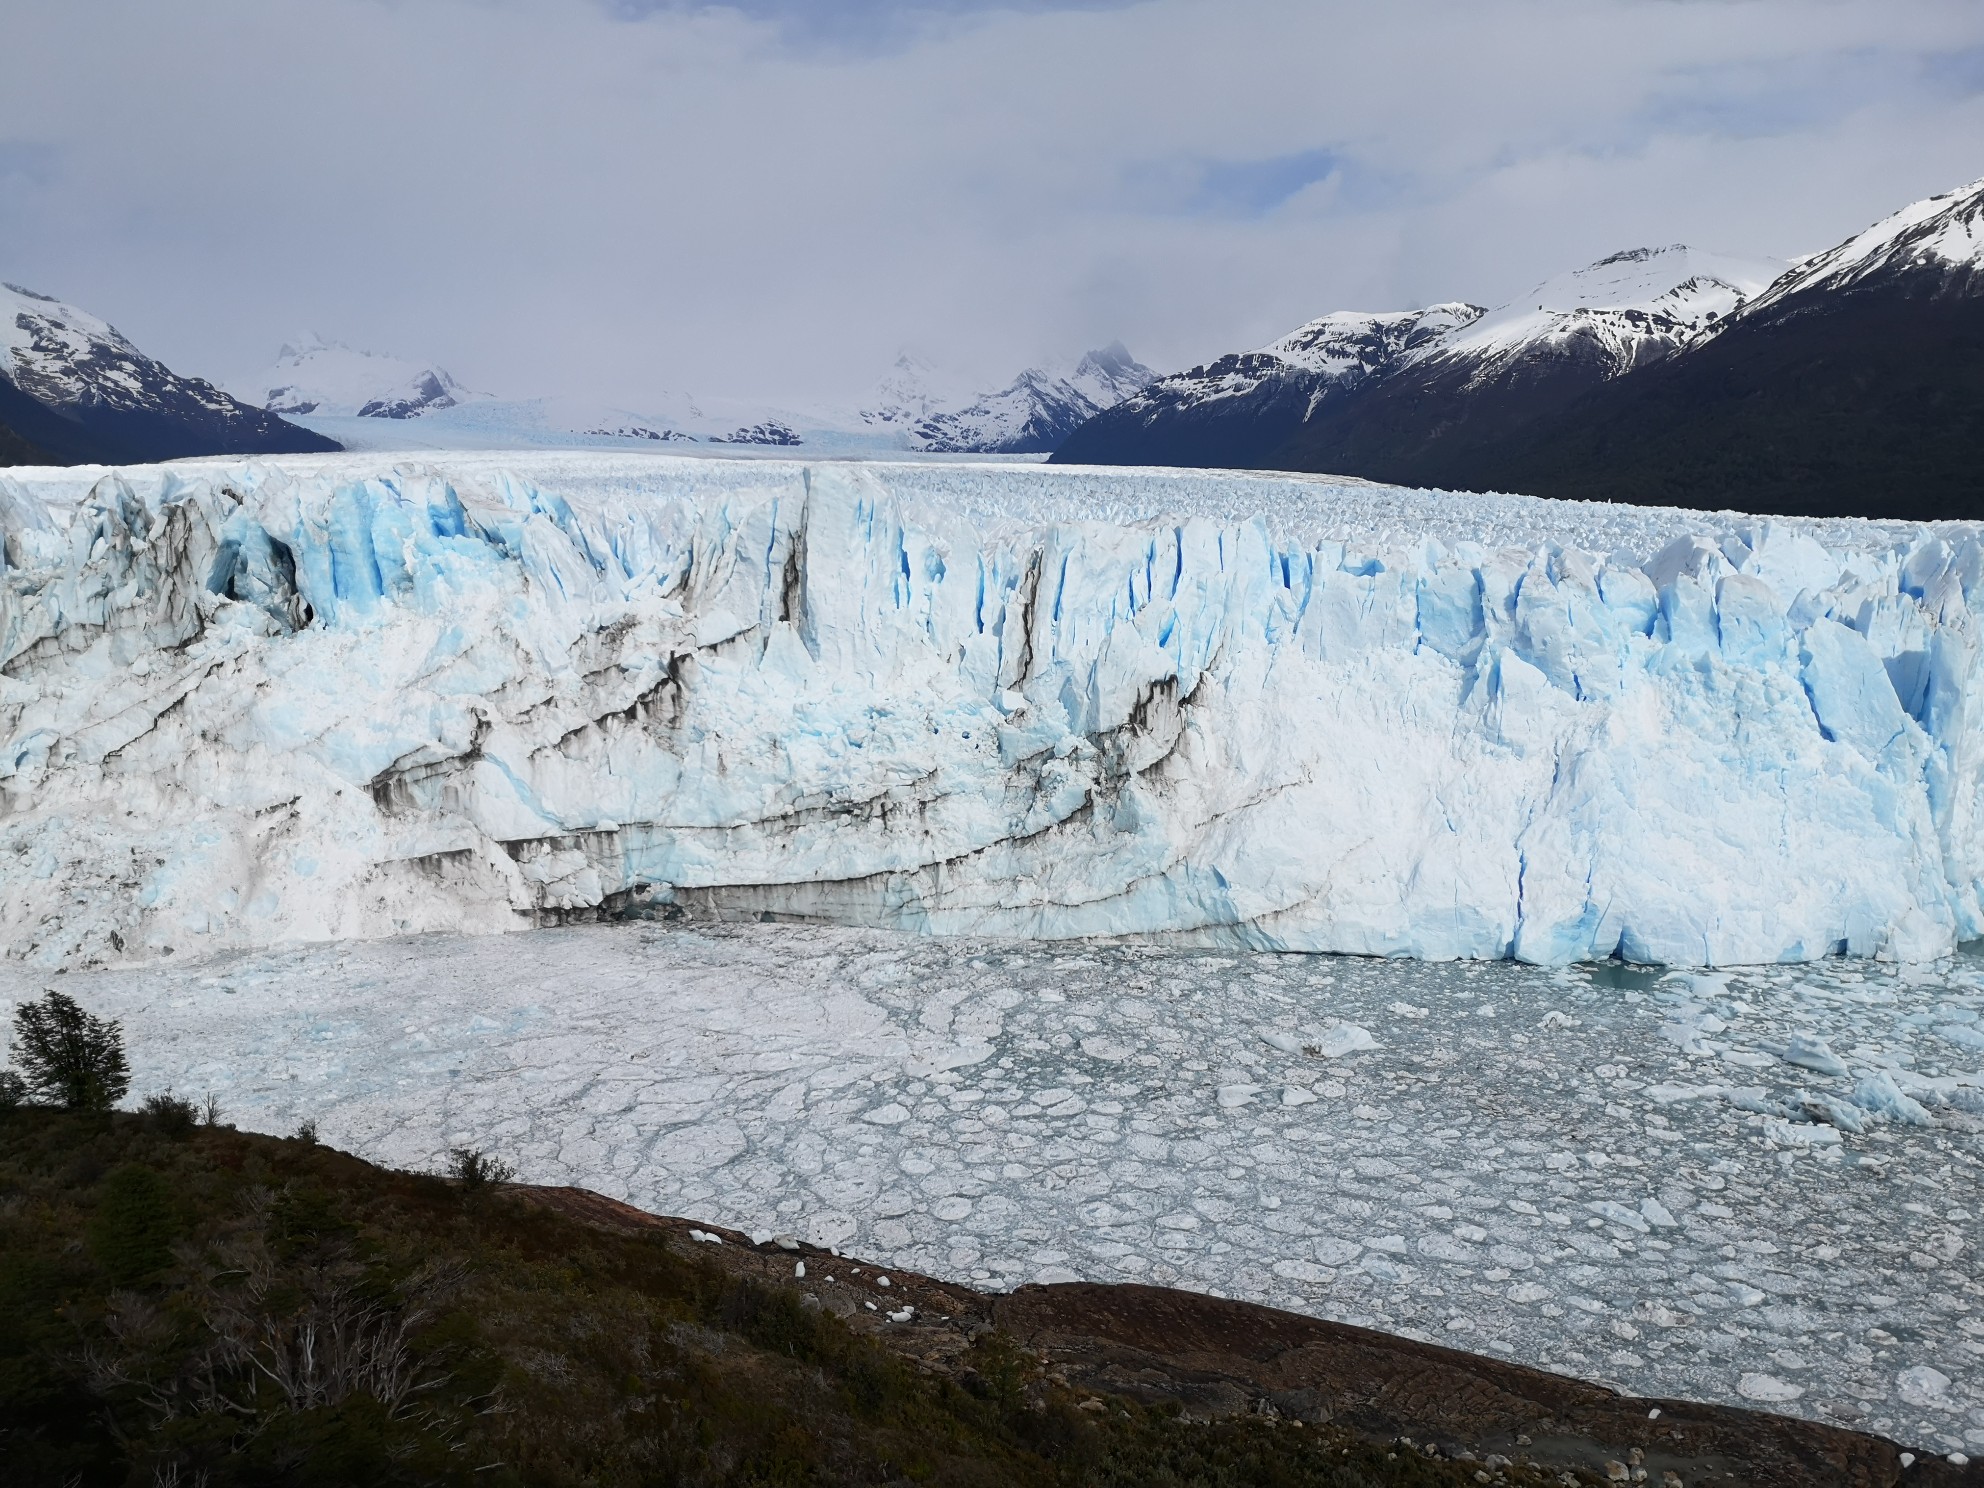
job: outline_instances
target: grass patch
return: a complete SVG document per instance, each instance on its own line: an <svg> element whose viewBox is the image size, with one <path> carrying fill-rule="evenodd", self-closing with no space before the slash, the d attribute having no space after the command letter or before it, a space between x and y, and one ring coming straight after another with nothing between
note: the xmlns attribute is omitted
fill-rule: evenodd
<svg viewBox="0 0 1984 1488"><path fill-rule="evenodd" d="M799 1290L726 1274L710 1258L680 1254L659 1237L601 1231L484 1185L379 1169L306 1139L276 1139L144 1114L0 1110L0 1481L25 1485L764 1485L907 1484L1235 1488L1474 1482L1464 1465L1388 1452L1343 1433L1250 1419L1198 1424L1122 1401L1079 1401L1041 1377L1031 1357L996 1333L980 1338L958 1380L929 1374L809 1301Z"/></svg>

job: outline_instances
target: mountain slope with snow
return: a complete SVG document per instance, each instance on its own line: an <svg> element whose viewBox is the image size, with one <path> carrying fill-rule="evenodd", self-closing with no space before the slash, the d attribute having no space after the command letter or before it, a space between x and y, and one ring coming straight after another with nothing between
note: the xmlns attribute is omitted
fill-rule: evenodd
<svg viewBox="0 0 1984 1488"><path fill-rule="evenodd" d="M1069 463L1149 463L1328 470L1423 484L1450 484L1483 445L1575 398L1593 386L1665 358L1767 285L1784 264L1730 258L1678 245L1624 252L1546 281L1519 299L1490 312L1459 302L1415 312L1330 314L1255 352L1235 355L1160 382L1077 431L1054 456Z"/></svg>
<svg viewBox="0 0 1984 1488"><path fill-rule="evenodd" d="M1029 368L1001 391L978 398L961 408L931 411L911 426L908 442L912 448L935 452L1028 454L1052 452L1080 425L1138 392L1158 375L1135 359L1119 342L1086 354L1067 372Z"/></svg>
<svg viewBox="0 0 1984 1488"><path fill-rule="evenodd" d="M1937 519L1984 516L1984 181L1912 204L1833 248L1792 265L1708 255L1685 247L1633 250L1545 282L1530 294L1395 352L1380 332L1402 316L1331 316L1308 327L1365 333L1374 355L1346 361L1349 377L1306 369L1278 344L1164 380L1078 429L1052 458L1068 463L1151 463L1328 472L1417 485L1779 513Z"/></svg>
<svg viewBox="0 0 1984 1488"><path fill-rule="evenodd" d="M860 408L783 407L741 399L708 399L677 393L654 396L636 408L563 397L495 398L466 393L442 370L351 351L314 340L308 348L286 347L278 370L257 382L274 405L351 449L401 450L482 448L662 447L740 454L797 450L836 457L898 454L1045 454L1081 423L1140 387L1155 375L1118 345L1088 354L1069 367L1027 370L999 393L980 393L905 353Z"/></svg>
<svg viewBox="0 0 1984 1488"><path fill-rule="evenodd" d="M298 458L1 479L0 862L0 944L44 965L206 954L232 946L431 930L495 930L669 906L1028 938L1164 932L1259 948L1559 962L1608 956L1681 964L1940 954L1984 932L1984 665L1984 529L1758 522L1518 498L1465 498L1316 480L983 465L744 462L589 455Z"/></svg>
<svg viewBox="0 0 1984 1488"><path fill-rule="evenodd" d="M1258 452L1287 438L1321 407L1330 406L1401 365L1408 356L1483 315L1479 307L1456 303L1419 311L1382 314L1339 312L1322 317L1255 351L1228 355L1208 364L1156 380L1082 426L1058 447L1054 458L1065 463L1131 463L1243 468L1258 464Z"/></svg>
<svg viewBox="0 0 1984 1488"><path fill-rule="evenodd" d="M466 390L442 367L356 349L308 332L282 347L272 368L243 386L244 397L269 411L284 415L315 415L323 417L411 418L486 396Z"/></svg>
<svg viewBox="0 0 1984 1488"><path fill-rule="evenodd" d="M1623 379L1534 427L1458 484L1649 503L1787 513L1969 520L1984 514L1984 181L1913 204L1788 272L1734 314L1721 319L1677 357Z"/></svg>
<svg viewBox="0 0 1984 1488"><path fill-rule="evenodd" d="M17 447L60 463L159 460L193 455L329 451L337 444L239 401L204 380L180 376L136 348L106 322L78 308L14 285L0 285L0 430L10 430Z"/></svg>

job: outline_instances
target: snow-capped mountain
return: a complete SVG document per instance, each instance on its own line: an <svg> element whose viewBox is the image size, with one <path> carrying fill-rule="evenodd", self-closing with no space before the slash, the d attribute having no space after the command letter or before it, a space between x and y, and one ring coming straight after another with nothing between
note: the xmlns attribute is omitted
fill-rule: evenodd
<svg viewBox="0 0 1984 1488"><path fill-rule="evenodd" d="M1794 298L1820 291L1838 293L1911 281L1919 291L1944 290L1967 294L1979 293L1977 278L1984 263L1984 178L1960 188L1915 202L1831 249L1802 260L1748 305L1745 318L1766 317Z"/></svg>
<svg viewBox="0 0 1984 1488"><path fill-rule="evenodd" d="M1059 446L1075 428L1141 390L1158 375L1138 361L1119 342L1086 354L1070 370L1028 369L1001 391L979 397L962 408L928 412L909 428L909 441L913 448L945 453L1049 453Z"/></svg>
<svg viewBox="0 0 1984 1488"><path fill-rule="evenodd" d="M241 388L244 396L265 409L283 415L406 419L486 396L463 388L443 367L352 348L310 332L282 346L273 367Z"/></svg>
<svg viewBox="0 0 1984 1488"><path fill-rule="evenodd" d="M1545 281L1518 299L1491 311L1460 301L1408 312L1328 314L1253 352L1233 354L1155 383L1066 440L1054 458L1072 462L1255 466L1269 464L1285 444L1327 432L1355 439L1380 426L1389 446L1417 419L1428 420L1428 444L1449 440L1477 416L1503 427L1671 353L1765 287L1786 266L1776 261L1736 259L1675 246L1627 251ZM1333 457L1360 462L1370 453L1331 449Z"/></svg>
<svg viewBox="0 0 1984 1488"><path fill-rule="evenodd" d="M1420 485L1781 513L1939 518L1984 516L1984 315L1984 181L1916 202L1829 250L1790 263L1718 256L1681 246L1627 251L1551 280L1491 313L1459 305L1409 315L1330 315L1275 343L1164 379L1078 429L1052 457L1067 462L1219 466L1331 472Z"/></svg>
<svg viewBox="0 0 1984 1488"><path fill-rule="evenodd" d="M205 454L333 451L337 444L236 399L204 380L181 376L136 348L107 322L74 306L14 285L0 285L0 459L21 463L138 462Z"/></svg>
<svg viewBox="0 0 1984 1488"><path fill-rule="evenodd" d="M1211 363L1154 380L1063 439L1052 458L1075 463L1142 463L1244 468L1258 463L1258 452L1278 445L1324 406L1395 370L1408 356L1484 315L1480 307L1454 302L1416 311L1391 313L1336 312L1317 319L1257 350L1226 355Z"/></svg>
<svg viewBox="0 0 1984 1488"><path fill-rule="evenodd" d="M1660 504L1801 514L1967 520L1984 514L1984 186L1982 181L1913 203L1825 252L1803 259L1763 291L1692 339L1680 353L1612 383L1535 424L1453 484Z"/></svg>
<svg viewBox="0 0 1984 1488"><path fill-rule="evenodd" d="M1028 369L998 392L970 391L970 384L904 352L860 407L780 407L743 399L660 394L633 408L562 397L501 399L463 392L442 370L354 352L313 339L309 348L285 347L282 367L311 375L263 378L271 404L291 410L291 416L352 448L386 450L656 445L746 453L796 450L839 456L910 454L1040 454L1051 450L1073 429L1154 377L1119 344L1089 353L1070 366ZM441 395L414 407L419 388ZM395 387L408 395L396 401L386 395Z"/></svg>
<svg viewBox="0 0 1984 1488"><path fill-rule="evenodd" d="M925 420L968 405L980 395L969 383L943 371L913 352L903 351L854 416L854 423L873 429L906 433ZM834 418L829 422L849 422L843 418Z"/></svg>

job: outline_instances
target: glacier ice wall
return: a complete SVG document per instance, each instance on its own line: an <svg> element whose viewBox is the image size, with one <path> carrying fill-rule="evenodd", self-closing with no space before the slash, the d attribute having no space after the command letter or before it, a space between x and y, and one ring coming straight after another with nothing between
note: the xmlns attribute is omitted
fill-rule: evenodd
<svg viewBox="0 0 1984 1488"><path fill-rule="evenodd" d="M1648 552L1588 552L1547 502L1514 509L1547 539L1494 547L1359 525L1388 495L1350 491L1315 530L1293 516L1177 519L1052 498L1079 477L1018 467L962 476L909 466L651 461L635 478L563 479L580 468L442 459L431 465L285 460L0 478L6 564L0 614L0 927L8 954L57 965L432 929L494 930L665 904L957 932L1047 937L1171 931L1265 948L1562 962L1595 956L1720 965L1845 954L1924 958L1981 933L1979 533L1647 516Z"/></svg>

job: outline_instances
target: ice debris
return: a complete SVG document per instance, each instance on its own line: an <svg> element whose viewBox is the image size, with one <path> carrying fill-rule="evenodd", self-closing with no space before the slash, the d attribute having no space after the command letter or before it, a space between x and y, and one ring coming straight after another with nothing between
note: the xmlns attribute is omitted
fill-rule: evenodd
<svg viewBox="0 0 1984 1488"><path fill-rule="evenodd" d="M1338 1024L1319 1036L1311 1046L1325 1058L1341 1058L1354 1052L1376 1049L1378 1045L1372 1034L1363 1028L1348 1024Z"/></svg>
<svg viewBox="0 0 1984 1488"><path fill-rule="evenodd" d="M1822 1093L1806 1093L1801 1098L1801 1106L1805 1114L1815 1121L1822 1122L1848 1133L1861 1134L1867 1130L1866 1116L1861 1108L1847 1101Z"/></svg>
<svg viewBox="0 0 1984 1488"><path fill-rule="evenodd" d="M1801 1032L1793 1035L1781 1052L1781 1058L1786 1062L1823 1075L1838 1077L1848 1074L1847 1066L1835 1055L1823 1038Z"/></svg>
<svg viewBox="0 0 1984 1488"><path fill-rule="evenodd" d="M1865 1075L1857 1082L1852 1095L1853 1103L1869 1113L1911 1126L1928 1127L1934 1124L1933 1118L1923 1106L1900 1089L1892 1071L1880 1070Z"/></svg>

